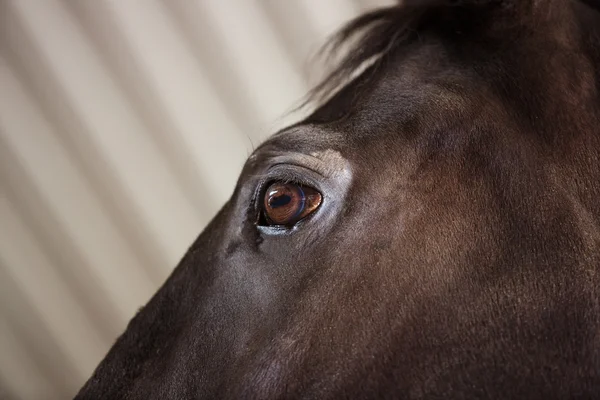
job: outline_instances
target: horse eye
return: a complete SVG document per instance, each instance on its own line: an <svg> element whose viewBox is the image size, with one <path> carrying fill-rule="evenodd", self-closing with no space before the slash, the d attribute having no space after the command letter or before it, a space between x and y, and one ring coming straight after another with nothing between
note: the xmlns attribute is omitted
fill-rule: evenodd
<svg viewBox="0 0 600 400"><path fill-rule="evenodd" d="M315 211L321 203L322 199L322 195L313 188L292 183L275 182L269 186L265 193L263 203L263 214L266 225L276 225L291 226Z"/></svg>

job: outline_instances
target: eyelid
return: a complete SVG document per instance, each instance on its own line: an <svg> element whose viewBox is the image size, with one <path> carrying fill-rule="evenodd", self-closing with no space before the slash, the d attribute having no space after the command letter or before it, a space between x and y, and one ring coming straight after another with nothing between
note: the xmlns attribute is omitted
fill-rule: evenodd
<svg viewBox="0 0 600 400"><path fill-rule="evenodd" d="M296 167L302 169L307 170L322 177L323 177L322 173L315 169L308 166L304 164L298 163L291 161L287 162L280 162L274 163L269 167L267 171L270 171L281 166L285 166Z"/></svg>
<svg viewBox="0 0 600 400"><path fill-rule="evenodd" d="M280 181L288 183L293 183L304 186L310 187L322 193L322 190L320 182L323 180L323 176L311 169L301 165L285 163L279 163L270 166L264 173L258 177L257 186L257 191L256 195L260 195L266 189L270 182L276 181Z"/></svg>

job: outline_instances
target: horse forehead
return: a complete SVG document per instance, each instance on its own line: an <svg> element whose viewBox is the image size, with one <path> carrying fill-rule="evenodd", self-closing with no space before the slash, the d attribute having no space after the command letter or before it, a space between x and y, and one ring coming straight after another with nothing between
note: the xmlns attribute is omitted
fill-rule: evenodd
<svg viewBox="0 0 600 400"><path fill-rule="evenodd" d="M363 147L368 143L392 149L401 146L406 150L407 141L397 140L407 134L426 133L458 119L462 119L476 110L481 113L485 107L490 118L492 109L497 110L500 105L497 97L474 72L446 61L444 55L437 56L441 61L432 65L423 62L421 53L403 62L395 63L377 78L370 82L370 87L362 91L360 79L351 83L336 96L321 107L331 109L338 118L315 121L312 116L299 123L274 134L249 157L249 163L254 163L272 151L284 151L302 153L321 159L334 167L356 157L357 151L361 154L367 150ZM355 98L348 109L347 98ZM495 112L494 118L506 115Z"/></svg>

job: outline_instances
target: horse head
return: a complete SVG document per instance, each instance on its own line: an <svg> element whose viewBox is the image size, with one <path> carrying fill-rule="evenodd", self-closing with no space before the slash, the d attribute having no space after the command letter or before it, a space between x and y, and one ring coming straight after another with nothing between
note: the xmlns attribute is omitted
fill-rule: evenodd
<svg viewBox="0 0 600 400"><path fill-rule="evenodd" d="M579 0L504 0L408 1L403 4L371 12L349 23L333 40L333 47L351 47L334 70L311 94L315 110L306 119L273 135L249 156L231 197L197 239L163 286L135 317L80 392L77 399L404 398L594 398L600 391L600 12Z"/></svg>

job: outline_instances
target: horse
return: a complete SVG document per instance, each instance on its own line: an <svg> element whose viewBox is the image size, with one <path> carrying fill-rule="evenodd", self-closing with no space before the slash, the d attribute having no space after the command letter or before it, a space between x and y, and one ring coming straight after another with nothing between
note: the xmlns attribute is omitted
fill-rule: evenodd
<svg viewBox="0 0 600 400"><path fill-rule="evenodd" d="M305 119L273 134L248 157L232 195L194 242L164 284L131 321L75 399L478 399L600 399L600 3L578 0L408 0L360 16L342 28L327 47L339 60L324 80L309 93L310 113Z"/></svg>

